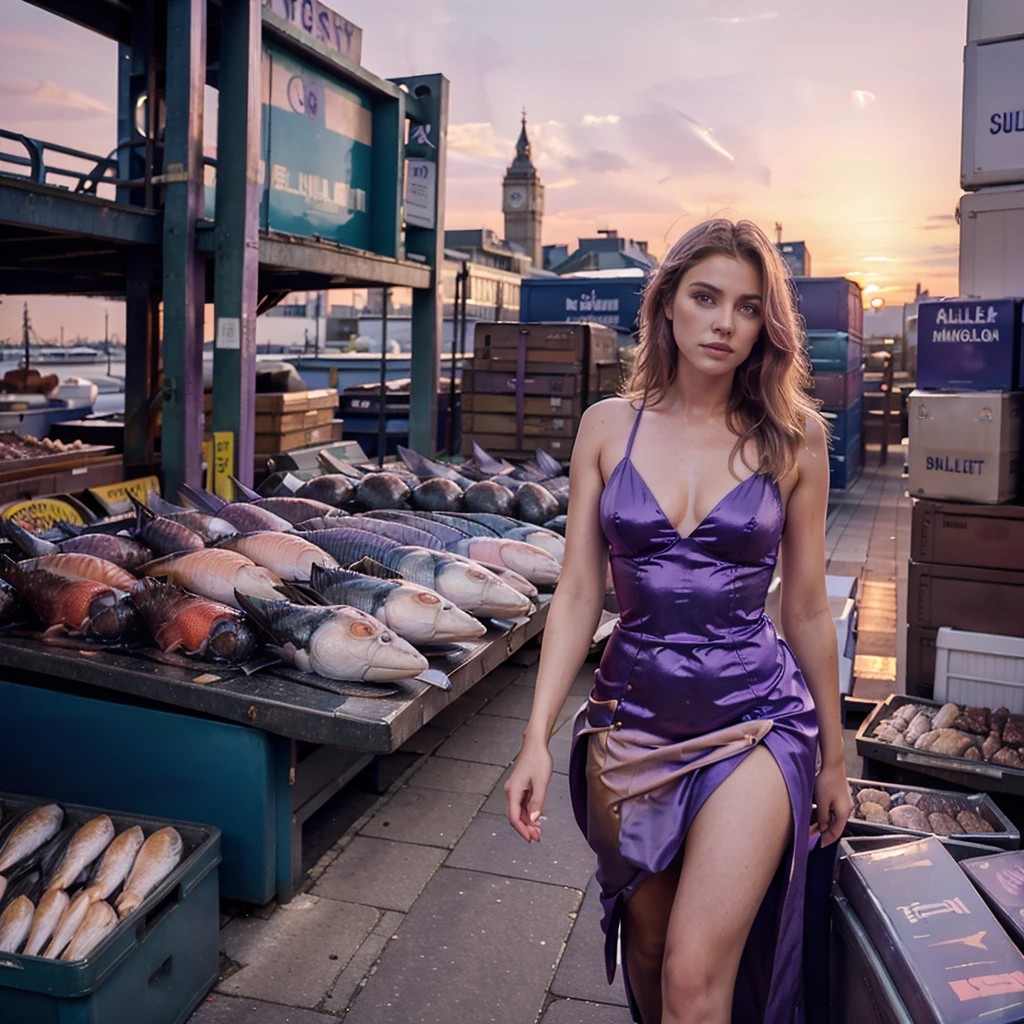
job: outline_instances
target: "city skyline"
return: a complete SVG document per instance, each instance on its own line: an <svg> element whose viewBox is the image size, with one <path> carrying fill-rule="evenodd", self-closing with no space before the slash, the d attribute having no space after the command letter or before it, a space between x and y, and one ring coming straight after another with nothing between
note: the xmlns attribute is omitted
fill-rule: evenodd
<svg viewBox="0 0 1024 1024"><path fill-rule="evenodd" d="M956 294L962 61L966 16L965 0L911 0L895 5L868 0L857 8L799 0L709 6L690 1L667 6L654 18L627 20L610 0L545 5L525 0L514 8L459 0L428 0L418 3L336 2L333 6L363 29L363 65L382 77L441 71L451 82L446 228L502 228L501 179L513 155L522 107L527 110L534 159L547 190L543 242L570 245L604 227L647 242L659 258L680 234L709 215L752 218L774 238L774 223L782 222L784 240L804 240L811 252L814 275L849 275L891 305L912 299L916 283L934 294ZM115 145L115 44L18 0L0 0L0 85L1 127L94 152L108 152ZM110 305L112 331L122 329L118 302L32 299L32 317L43 336L102 336L103 309ZM0 305L0 337L20 333L21 301L11 296Z"/></svg>

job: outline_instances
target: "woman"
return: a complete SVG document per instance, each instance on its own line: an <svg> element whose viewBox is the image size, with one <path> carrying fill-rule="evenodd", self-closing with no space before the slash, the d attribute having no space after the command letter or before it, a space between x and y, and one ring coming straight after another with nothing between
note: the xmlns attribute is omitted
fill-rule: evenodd
<svg viewBox="0 0 1024 1024"><path fill-rule="evenodd" d="M697 226L677 242L653 276L644 295L637 363L625 397L601 401L583 415L572 458L570 507L563 574L549 610L532 712L506 793L510 823L526 841L540 841L543 803L553 770L547 742L600 617L608 557L622 614L598 668L590 699L577 717L569 782L577 820L598 857L609 981L613 979L620 936L630 1010L641 1024L743 1021L789 1024L800 1019L803 878L812 831L826 844L837 841L851 810L839 716L837 648L825 583L824 528L828 491L827 433L803 390L806 368L787 272L774 246L753 223L715 220ZM784 570L781 618L788 644L779 639L763 608L781 540ZM817 822L811 827L812 795L817 804Z"/></svg>

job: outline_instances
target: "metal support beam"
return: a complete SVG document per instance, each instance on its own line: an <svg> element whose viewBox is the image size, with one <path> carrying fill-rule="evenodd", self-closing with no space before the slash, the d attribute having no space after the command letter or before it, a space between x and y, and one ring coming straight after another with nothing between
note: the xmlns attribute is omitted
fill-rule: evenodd
<svg viewBox="0 0 1024 1024"><path fill-rule="evenodd" d="M167 0L165 175L165 197L163 239L163 342L165 392L162 431L162 459L166 492L172 496L183 481L198 487L201 483L203 421L202 351L205 290L205 261L195 248L195 225L203 210L203 121L206 68L206 0Z"/></svg>
<svg viewBox="0 0 1024 1024"><path fill-rule="evenodd" d="M151 472L155 461L155 428L159 375L159 308L160 278L159 255L157 250L146 247L133 254L126 264L126 308L125 341L126 346L124 463L127 476Z"/></svg>
<svg viewBox="0 0 1024 1024"><path fill-rule="evenodd" d="M259 160L260 137L261 7L259 0L223 0L220 54L214 276L215 334L212 429L235 434L236 476L245 484L252 485L254 458L256 333L259 246L258 221L260 199Z"/></svg>
<svg viewBox="0 0 1024 1024"><path fill-rule="evenodd" d="M443 302L441 294L441 271L444 255L444 237L446 158L446 143L449 101L449 82L442 74L394 78L397 84L406 86L413 98L419 102L423 120L419 125L412 125L405 155L409 158L424 159L433 162L435 187L433 224L428 227L408 225L406 229L406 253L409 258L420 258L431 271L430 287L413 289L411 325L412 333L409 444L412 449L428 455L433 453L436 443L438 404L437 400L443 320Z"/></svg>

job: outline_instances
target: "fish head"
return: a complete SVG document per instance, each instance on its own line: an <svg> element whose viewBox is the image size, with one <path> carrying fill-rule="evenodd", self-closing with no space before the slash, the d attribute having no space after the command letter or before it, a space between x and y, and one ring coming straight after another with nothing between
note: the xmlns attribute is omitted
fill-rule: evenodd
<svg viewBox="0 0 1024 1024"><path fill-rule="evenodd" d="M141 624L136 607L129 597L114 590L110 590L95 598L90 605L86 622L82 631L88 638L107 642L127 640L141 632Z"/></svg>
<svg viewBox="0 0 1024 1024"><path fill-rule="evenodd" d="M383 616L385 624L405 639L415 643L446 643L477 638L486 632L486 627L471 615L428 588L407 583L395 588L379 611Z"/></svg>
<svg viewBox="0 0 1024 1024"><path fill-rule="evenodd" d="M357 679L368 681L385 681L413 677L428 667L427 660L411 645L370 615L351 609L346 609L327 621L311 636L307 647L313 671L330 678Z"/></svg>
<svg viewBox="0 0 1024 1024"><path fill-rule="evenodd" d="M262 644L262 635L247 618L243 617L223 618L215 624L210 632L208 642L208 654L215 659L231 662L241 662L253 655Z"/></svg>
<svg viewBox="0 0 1024 1024"><path fill-rule="evenodd" d="M538 546L518 541L505 541L501 546L501 559L504 564L534 584L552 585L558 582L561 569L560 561L550 552Z"/></svg>
<svg viewBox="0 0 1024 1024"><path fill-rule="evenodd" d="M508 618L526 614L530 607L529 597L519 593L488 570L471 562L458 561L453 559L440 566L437 578L439 591L461 609L476 615Z"/></svg>

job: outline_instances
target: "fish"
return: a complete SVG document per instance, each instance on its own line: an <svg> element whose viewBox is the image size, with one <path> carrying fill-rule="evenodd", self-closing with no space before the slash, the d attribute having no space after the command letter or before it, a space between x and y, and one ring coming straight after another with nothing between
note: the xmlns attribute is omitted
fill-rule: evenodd
<svg viewBox="0 0 1024 1024"><path fill-rule="evenodd" d="M211 599L191 594L177 586L152 577L136 582L130 594L156 643L166 653L180 652L191 656L215 661L242 662L255 653L261 645L261 638L243 614L235 608Z"/></svg>
<svg viewBox="0 0 1024 1024"><path fill-rule="evenodd" d="M248 614L264 628L281 647L283 656L301 671L312 672L330 679L379 682L410 678L427 669L429 663L409 642L398 636L371 615L352 607L299 605L285 600L270 601L239 595L239 600Z"/></svg>
<svg viewBox="0 0 1024 1024"><path fill-rule="evenodd" d="M310 580L310 587L332 604L350 606L372 615L404 639L414 644L438 644L475 639L486 633L486 627L474 617L427 587L404 580L386 580L339 568L333 570L314 565Z"/></svg>
<svg viewBox="0 0 1024 1024"><path fill-rule="evenodd" d="M355 487L350 479L341 474L330 473L311 478L295 491L295 496L320 501L335 507L339 507L349 502L355 493Z"/></svg>
<svg viewBox="0 0 1024 1024"><path fill-rule="evenodd" d="M227 502L223 499L208 492L198 490L187 484L182 484L179 493L197 509L228 521L242 533L272 530L270 531L290 532L293 528L291 523L274 513L247 502Z"/></svg>
<svg viewBox="0 0 1024 1024"><path fill-rule="evenodd" d="M130 571L152 558L152 553L148 548L134 540L113 534L99 533L80 534L56 543L43 540L27 532L10 519L3 522L4 533L26 554L33 557L62 553L91 555L104 559Z"/></svg>
<svg viewBox="0 0 1024 1024"><path fill-rule="evenodd" d="M0 851L0 872L6 871L37 850L60 832L64 817L63 809L58 805L52 803L34 808L26 813L8 835Z"/></svg>
<svg viewBox="0 0 1024 1024"><path fill-rule="evenodd" d="M17 953L25 941L30 931L35 910L35 906L27 896L23 895L11 902L0 917L0 952Z"/></svg>
<svg viewBox="0 0 1024 1024"><path fill-rule="evenodd" d="M54 928L52 938L42 954L43 958L54 959L59 958L73 938L92 905L92 901L88 892L83 890L74 897L60 916Z"/></svg>
<svg viewBox="0 0 1024 1024"><path fill-rule="evenodd" d="M184 846L181 836L173 827L167 826L151 834L144 842L135 859L123 890L115 904L118 915L122 920L138 907L149 893L174 870L182 858Z"/></svg>
<svg viewBox="0 0 1024 1024"><path fill-rule="evenodd" d="M274 573L240 553L222 548L208 548L201 551L169 556L146 564L139 569L146 576L160 578L185 590L235 608L239 608L234 596L236 590L254 596L271 599L279 597L283 581Z"/></svg>
<svg viewBox="0 0 1024 1024"><path fill-rule="evenodd" d="M504 459L495 459L481 446L474 440L472 444L473 460L482 472L490 476L511 474L516 470L516 466Z"/></svg>
<svg viewBox="0 0 1024 1024"><path fill-rule="evenodd" d="M206 544L211 544L227 537L236 535L239 531L228 521L214 515L189 508L178 506L164 500L154 489L150 489L147 495L146 504L151 510L176 523L183 525L201 537Z"/></svg>
<svg viewBox="0 0 1024 1024"><path fill-rule="evenodd" d="M413 508L436 511L454 511L461 508L463 491L456 482L438 477L424 481L412 490L409 501Z"/></svg>
<svg viewBox="0 0 1024 1024"><path fill-rule="evenodd" d="M514 539L546 549L561 563L564 557L565 543L564 536L546 527L526 523L512 518L483 513L454 513L446 515L436 513L432 515L447 523L450 519L456 525L461 523L466 530L480 536L495 535L510 539Z"/></svg>
<svg viewBox="0 0 1024 1024"><path fill-rule="evenodd" d="M308 581L311 567L318 564L337 568L338 562L324 550L298 534L285 534L268 531L241 535L223 542L218 546L218 550L229 550L239 553L270 570L286 582Z"/></svg>
<svg viewBox="0 0 1024 1024"><path fill-rule="evenodd" d="M531 523L541 524L560 512L557 499L539 483L526 483L516 491L514 505L517 517Z"/></svg>
<svg viewBox="0 0 1024 1024"><path fill-rule="evenodd" d="M49 889L67 889L75 880L81 872L100 856L114 838L115 828L108 815L100 815L87 822L79 828L67 849L59 868L49 885Z"/></svg>
<svg viewBox="0 0 1024 1024"><path fill-rule="evenodd" d="M130 638L138 629L138 619L133 606L124 600L124 593L94 580L64 576L50 569L34 566L22 567L22 563L15 563L5 556L0 554L0 576L13 586L49 630L61 628L90 640L105 642L120 642Z"/></svg>
<svg viewBox="0 0 1024 1024"><path fill-rule="evenodd" d="M4 580L0 579L0 626L16 618L21 610L22 604L18 593L15 588Z"/></svg>
<svg viewBox="0 0 1024 1024"><path fill-rule="evenodd" d="M92 555L77 553L52 553L37 558L23 560L19 565L25 571L37 568L49 570L69 578L90 579L126 593L138 581L131 573L112 562Z"/></svg>
<svg viewBox="0 0 1024 1024"><path fill-rule="evenodd" d="M327 518L337 516L340 511L331 504L310 498L295 496L281 496L275 497L261 498L250 503L275 514L294 525L307 519L319 516Z"/></svg>
<svg viewBox="0 0 1024 1024"><path fill-rule="evenodd" d="M92 902L108 899L129 874L137 854L144 842L144 834L140 826L132 826L119 834L109 845L103 855L86 891Z"/></svg>
<svg viewBox="0 0 1024 1024"><path fill-rule="evenodd" d="M84 959L108 935L114 930L118 922L118 916L114 909L106 902L101 900L92 904L88 909L77 931L61 957L61 961L74 961Z"/></svg>
<svg viewBox="0 0 1024 1024"><path fill-rule="evenodd" d="M557 583L561 567L557 559L549 552L524 542L495 536L488 537L472 535L462 528L450 525L435 518L395 510L366 513L358 517L360 521L373 518L415 525L441 542L446 551L466 556L476 562L510 569L533 584L547 585Z"/></svg>
<svg viewBox="0 0 1024 1024"><path fill-rule="evenodd" d="M205 547L205 541L201 536L183 524L157 514L145 506L133 496L128 495L136 510L135 536L141 540L159 557L187 551L199 550Z"/></svg>
<svg viewBox="0 0 1024 1024"><path fill-rule="evenodd" d="M51 889L45 893L35 909L28 938L23 951L23 955L38 956L52 936L58 922L70 903L70 897L63 889Z"/></svg>
<svg viewBox="0 0 1024 1024"><path fill-rule="evenodd" d="M396 449L407 470L421 481L425 481L436 478L446 479L455 482L464 491L475 481L471 478L464 476L454 466L428 459L416 452L400 445Z"/></svg>
<svg viewBox="0 0 1024 1024"><path fill-rule="evenodd" d="M511 490L505 485L488 480L472 483L463 494L462 507L465 512L482 512L500 514L506 514L513 508L514 496Z"/></svg>
<svg viewBox="0 0 1024 1024"><path fill-rule="evenodd" d="M410 487L395 473L383 471L366 475L355 487L354 502L363 509L394 508L402 506L411 494Z"/></svg>
<svg viewBox="0 0 1024 1024"><path fill-rule="evenodd" d="M348 527L375 533L405 545L416 546L436 550L444 550L445 545L436 535L416 525L416 521L411 514L404 514L397 510L379 510L378 512L361 514L346 521Z"/></svg>
<svg viewBox="0 0 1024 1024"><path fill-rule="evenodd" d="M564 536L567 525L567 515L559 515L549 520L543 524L545 528Z"/></svg>
<svg viewBox="0 0 1024 1024"><path fill-rule="evenodd" d="M331 553L340 564L350 566L367 556L406 579L432 589L464 611L483 617L513 618L528 613L530 606L529 599L505 583L487 569L460 556L448 552L401 544L389 538L358 529L347 528L312 532L303 536Z"/></svg>

